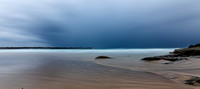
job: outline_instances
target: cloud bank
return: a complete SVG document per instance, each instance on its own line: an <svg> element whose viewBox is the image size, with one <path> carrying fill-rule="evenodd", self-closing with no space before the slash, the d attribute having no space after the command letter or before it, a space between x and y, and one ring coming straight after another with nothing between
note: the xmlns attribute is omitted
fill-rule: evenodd
<svg viewBox="0 0 200 89"><path fill-rule="evenodd" d="M142 48L146 47L150 48L163 47L182 47L191 44L200 42L200 35L197 33L200 33L200 11L200 0L42 0L38 1L34 0L0 0L0 46L90 46L96 48Z"/></svg>

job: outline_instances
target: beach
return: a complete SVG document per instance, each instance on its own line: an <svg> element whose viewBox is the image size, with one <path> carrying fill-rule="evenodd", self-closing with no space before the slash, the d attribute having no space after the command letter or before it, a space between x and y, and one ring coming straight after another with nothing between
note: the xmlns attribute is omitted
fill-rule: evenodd
<svg viewBox="0 0 200 89"><path fill-rule="evenodd" d="M199 89L199 87L195 87L190 85L186 85L180 81L188 78L192 76L199 76L199 67L198 67L200 59L198 58L190 58L190 60L179 61L172 64L167 65L162 63L149 62L141 61L140 59L148 56L165 55L175 49L123 49L91 50L32 50L0 50L0 88L3 89L66 89ZM98 56L108 56L113 59L94 59Z"/></svg>

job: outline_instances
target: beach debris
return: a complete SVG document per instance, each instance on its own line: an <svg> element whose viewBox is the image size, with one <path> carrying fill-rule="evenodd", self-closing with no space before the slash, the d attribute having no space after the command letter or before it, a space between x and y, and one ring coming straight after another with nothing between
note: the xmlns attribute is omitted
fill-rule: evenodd
<svg viewBox="0 0 200 89"><path fill-rule="evenodd" d="M196 86L200 86L200 77L192 76L194 77L192 77L189 79L184 81L184 85L185 84Z"/></svg>
<svg viewBox="0 0 200 89"><path fill-rule="evenodd" d="M113 59L111 57L105 56L99 56L94 59Z"/></svg>

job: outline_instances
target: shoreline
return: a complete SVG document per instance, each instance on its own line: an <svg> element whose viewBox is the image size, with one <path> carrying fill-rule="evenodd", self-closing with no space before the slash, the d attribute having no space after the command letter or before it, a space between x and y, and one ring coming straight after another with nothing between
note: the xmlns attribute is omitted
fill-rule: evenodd
<svg viewBox="0 0 200 89"><path fill-rule="evenodd" d="M184 48L176 49L172 52L168 52L170 53L167 55L166 55L147 57L140 59L140 61L146 62L142 64L134 64L136 65L135 67L133 62L131 66L120 64L116 64L116 61L114 64L114 61L109 63L110 62L106 63L107 62L101 63L99 61L99 64L116 67L128 69L133 70L143 71L148 72L162 76L168 79L173 81L179 85L184 86L190 87L194 89L200 89L200 69L199 65L200 61L200 44L195 44L197 45L191 45L187 48ZM144 66L138 66L140 65L146 65ZM140 63L139 60L138 63ZM97 62L98 64L98 61Z"/></svg>
<svg viewBox="0 0 200 89"><path fill-rule="evenodd" d="M46 73L55 74L61 77L57 80L60 80L64 81L70 77L67 76L74 76L72 75L80 76L80 78L72 77L72 79L79 80L81 77L89 81L86 83L89 87L90 81L102 82L103 83L108 80L99 80L101 79L96 80L95 78L100 77L104 78L104 77L109 75L112 82L116 82L122 85L120 81L124 82L124 89L135 89L126 87L125 88L126 84L133 87L138 86L138 88L147 89L162 89L162 88L167 89L199 89L199 87L183 84L182 80L188 79L199 74L200 68L199 69L200 58L196 58L192 57L188 58L188 60L177 61L171 64L162 64L166 61L154 61L148 62L140 60L142 57L167 54L169 50L159 50L161 51L155 50L131 50L127 51L127 50L122 51L118 50L110 51L105 50L99 51L94 50L86 51L82 50L78 51L60 51L46 52L40 51L28 52L24 51L6 52L1 52L0 56L1 58L3 64L4 62L17 64L16 67L20 74L23 80L20 82L31 81L28 83L33 84L30 82L35 80L40 81L39 78L47 77L47 79L52 79L46 75ZM15 75L7 77L12 77L16 78L15 73L11 70L15 70L17 74L15 67L8 67L14 65L2 65L0 68L11 68L10 72L7 73L13 73ZM100 60L102 59L95 59L95 57L105 55L111 57L110 59ZM30 79L24 78L24 74L30 77L34 76L37 78ZM26 74L27 70L25 70L27 67L29 71L30 70L34 70L37 72L30 72L30 74ZM95 86L105 86L98 83L91 82ZM48 81L49 82L54 84L54 82L58 79L56 77L55 79ZM9 58L11 61L4 60L4 58ZM116 79L121 79L116 81L113 75L115 75ZM46 80L40 82L42 83L47 82ZM18 63L24 63L19 66ZM1 70L2 73L7 71ZM83 61L87 64L81 63ZM62 84L64 87L65 85L63 82ZM26 67L20 67L21 66L28 66ZM92 64L88 63L92 61ZM94 62L97 65L93 65ZM66 73L68 75L62 75ZM85 75L88 78L84 78ZM72 69L67 70L71 67ZM69 80L68 82L72 84ZM107 89L112 89L111 87ZM36 85L31 87L35 87L37 84ZM73 68L75 68L76 72ZM136 76L140 76L139 78ZM65 80L62 78L66 78ZM15 84L16 82L12 82ZM92 75L95 74L96 76ZM98 70L101 69L101 71ZM18 80L20 79L15 79ZM50 86L45 86L48 87Z"/></svg>
<svg viewBox="0 0 200 89"><path fill-rule="evenodd" d="M114 67L117 68L127 69L135 71L145 72L148 73L152 73L152 74L160 76L165 78L171 81L172 81L178 85L176 86L183 86L194 89L200 89L200 87L199 86L195 86L189 85L184 84L184 80L187 80L191 78L192 77L197 76L195 77L200 77L200 67L192 68L168 68L164 69L160 68L155 69L151 68L153 69L147 67L145 68L139 68L139 69L132 67L133 68L129 67L126 67L126 65L122 66L117 65L107 64L96 61L96 63L101 65ZM194 61L194 59L193 58L189 58L188 62ZM200 64L200 58L199 58L195 58L195 60L198 59L197 60ZM196 71L196 73L192 72L191 71L191 70ZM177 63L177 64L174 64L176 65L178 64L180 65L182 64ZM197 66L199 65L194 65ZM164 63L163 65L165 65Z"/></svg>
<svg viewBox="0 0 200 89"><path fill-rule="evenodd" d="M191 88L184 87L180 85L177 85L172 81L160 76L147 72L136 71L132 70L113 67L102 65L96 64L94 58L96 55L100 55L99 53L95 54L91 54L69 53L62 54L60 53L36 53L18 52L13 53L0 53L0 63L7 63L4 65L0 65L0 76L1 80L0 87L4 89L13 89L22 87L25 89L53 89L57 88L62 89L101 89L163 89L161 88L168 89L193 89ZM115 58L119 56L118 54L115 54Z"/></svg>

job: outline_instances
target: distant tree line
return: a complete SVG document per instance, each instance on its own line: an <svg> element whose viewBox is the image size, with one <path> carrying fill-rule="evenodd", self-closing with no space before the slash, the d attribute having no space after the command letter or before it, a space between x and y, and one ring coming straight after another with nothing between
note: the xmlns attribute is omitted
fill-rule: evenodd
<svg viewBox="0 0 200 89"><path fill-rule="evenodd" d="M92 47L0 47L0 49L92 49Z"/></svg>

